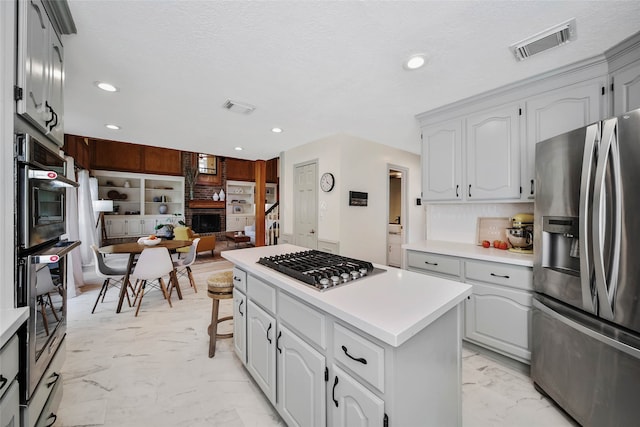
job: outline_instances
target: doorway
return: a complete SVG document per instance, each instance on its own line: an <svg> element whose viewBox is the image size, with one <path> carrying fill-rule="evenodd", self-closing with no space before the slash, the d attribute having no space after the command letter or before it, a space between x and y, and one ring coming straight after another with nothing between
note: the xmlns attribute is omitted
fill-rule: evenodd
<svg viewBox="0 0 640 427"><path fill-rule="evenodd" d="M388 165L387 176L388 174L388 204L387 227L387 265L395 267L401 267L402 261L402 251L401 247L405 240L406 222L407 215L406 210L406 178L408 173L408 169L393 165Z"/></svg>

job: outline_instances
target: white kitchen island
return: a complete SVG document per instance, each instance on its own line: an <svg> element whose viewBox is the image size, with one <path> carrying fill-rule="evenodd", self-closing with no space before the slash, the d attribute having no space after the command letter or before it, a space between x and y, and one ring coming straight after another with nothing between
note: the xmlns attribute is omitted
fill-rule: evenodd
<svg viewBox="0 0 640 427"><path fill-rule="evenodd" d="M315 426L448 426L461 425L461 304L471 292L470 285L384 266L385 273L363 278L322 292L256 262L260 257L307 250L293 245L275 245L222 252L222 256L234 263L234 345L236 353L254 379L288 425Z"/></svg>

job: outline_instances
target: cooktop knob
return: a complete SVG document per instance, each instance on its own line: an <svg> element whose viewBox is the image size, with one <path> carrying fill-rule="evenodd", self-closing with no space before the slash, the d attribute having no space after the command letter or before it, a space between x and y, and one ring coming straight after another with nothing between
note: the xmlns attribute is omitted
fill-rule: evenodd
<svg viewBox="0 0 640 427"><path fill-rule="evenodd" d="M338 284L340 280L340 277L336 275L332 276L330 277L332 278L330 278L334 286Z"/></svg>
<svg viewBox="0 0 640 427"><path fill-rule="evenodd" d="M343 273L340 275L343 281L343 282L347 282L348 281L350 276L349 275L348 273Z"/></svg>
<svg viewBox="0 0 640 427"><path fill-rule="evenodd" d="M365 268L360 268L359 271L360 276L365 276L367 274L368 270Z"/></svg>
<svg viewBox="0 0 640 427"><path fill-rule="evenodd" d="M354 270L350 272L350 273L352 280L354 280L360 277L360 273L357 271Z"/></svg>

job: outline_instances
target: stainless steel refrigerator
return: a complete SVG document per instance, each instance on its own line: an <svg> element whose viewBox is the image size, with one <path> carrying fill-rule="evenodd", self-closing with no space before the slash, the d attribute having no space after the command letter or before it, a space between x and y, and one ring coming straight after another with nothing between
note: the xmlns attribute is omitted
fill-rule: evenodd
<svg viewBox="0 0 640 427"><path fill-rule="evenodd" d="M640 424L640 109L538 143L536 149L536 188L534 238L536 248L534 258L534 281L535 295L532 316L532 355L531 372L534 383L581 424L589 426L630 426Z"/></svg>

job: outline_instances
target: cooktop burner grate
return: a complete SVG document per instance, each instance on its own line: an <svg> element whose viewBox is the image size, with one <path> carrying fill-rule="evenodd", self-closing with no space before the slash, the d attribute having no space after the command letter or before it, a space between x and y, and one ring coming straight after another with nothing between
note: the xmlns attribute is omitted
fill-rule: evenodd
<svg viewBox="0 0 640 427"><path fill-rule="evenodd" d="M381 273L385 270L374 267L372 263L315 250L296 252L273 256L259 258L258 263L266 266L321 290L332 288L339 285L375 274Z"/></svg>

